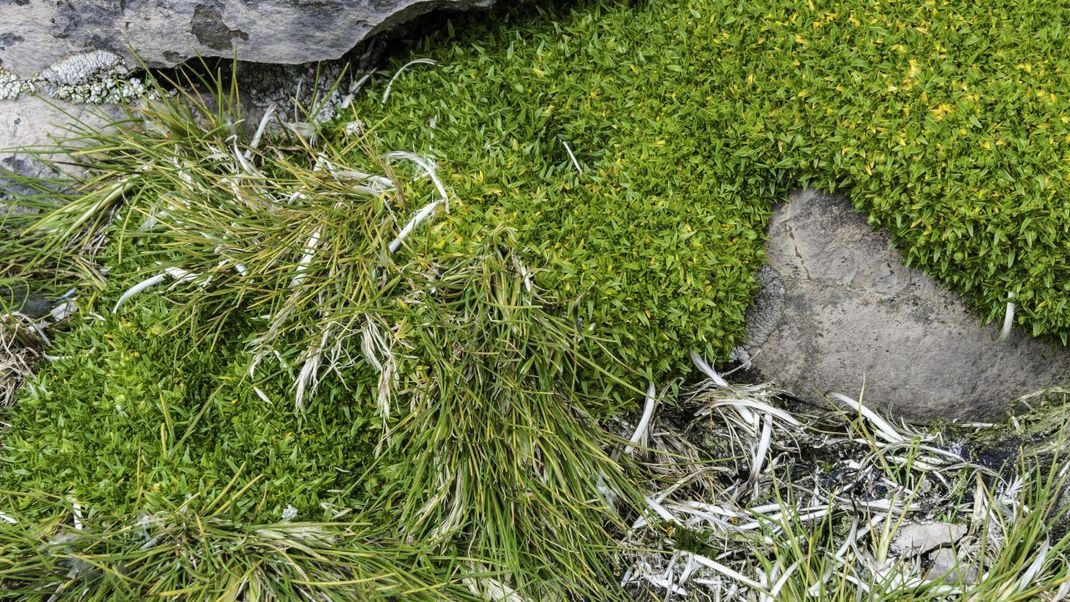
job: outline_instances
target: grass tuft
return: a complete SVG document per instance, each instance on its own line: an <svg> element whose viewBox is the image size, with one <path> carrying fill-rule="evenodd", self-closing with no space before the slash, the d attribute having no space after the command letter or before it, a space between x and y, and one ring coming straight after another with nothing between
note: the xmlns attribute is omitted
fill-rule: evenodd
<svg viewBox="0 0 1070 602"><path fill-rule="evenodd" d="M235 487L246 493L227 510L227 521L292 511L329 518L350 514L398 527L393 535L463 562L464 576L476 591L496 588L534 597L623 595L615 582L615 537L640 498L637 485L612 452L626 442L608 434L600 423L621 409L611 390L627 389L626 368L590 359L606 350L563 314L556 298L538 289L511 230L491 225L472 234L447 213L450 195L432 159L406 151L382 152L373 133L358 130L337 139L262 121L247 139L233 88L213 80L211 102L190 91L171 99L157 81L155 100L138 110L144 125L105 129L79 141L81 155L101 166L73 184L78 193L64 206L23 219L13 260L29 276L63 277L57 266L93 264L92 274L109 274L99 301L111 309L77 344L104 352L104 366L49 385L49 376L22 405L6 450L9 484L18 491L60 491L87 508L154 514L180 494L211 500ZM44 407L87 429L75 440L57 446L32 436L35 409ZM79 405L58 409L64 397L94 394L98 416ZM86 480L76 473L79 454L105 459ZM292 411L277 408L279 387L289 382ZM64 467L60 481L37 473L44 466ZM172 364L149 384L142 380L168 359ZM96 279L83 272L80 287L90 289Z"/></svg>
<svg viewBox="0 0 1070 602"><path fill-rule="evenodd" d="M419 540L450 541L454 549L507 568L508 585L537 599L563 590L590 597L606 595L606 584L614 582L614 535L623 525L622 510L635 512L638 487L615 457L626 442L605 432L598 422L618 411L595 391L586 390L581 380L598 371L590 356L590 345L571 322L552 312L532 281L532 275L511 248L508 232L489 234L486 249L475 255L439 259L443 268L403 301L411 309L398 335L399 370L408 403L404 418L389 432L385 453L393 479L382 496L385 504L399 507L403 532Z"/></svg>
<svg viewBox="0 0 1070 602"><path fill-rule="evenodd" d="M417 547L390 542L369 525L352 522L321 523L283 522L264 524L231 522L213 513L197 514L182 506L171 511L117 519L96 515L74 519L69 506L45 501L55 508L52 516L39 522L0 521L0 582L5 585L4 594L22 600L49 600L59 596L90 600L180 598L186 600L282 600L323 599L360 601L373 599L450 600L476 599L461 582L455 561L434 557Z"/></svg>

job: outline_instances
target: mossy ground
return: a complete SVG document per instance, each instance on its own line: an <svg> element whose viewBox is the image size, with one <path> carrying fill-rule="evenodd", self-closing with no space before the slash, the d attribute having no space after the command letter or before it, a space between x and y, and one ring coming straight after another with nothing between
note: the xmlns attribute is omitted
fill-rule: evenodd
<svg viewBox="0 0 1070 602"><path fill-rule="evenodd" d="M396 81L389 103L367 94L352 114L372 125L383 121L386 144L428 152L444 163L476 229L490 220L513 224L548 266L544 285L576 298L579 317L613 333L626 360L657 375L677 369L692 347L722 356L740 339L768 212L792 188L807 184L846 191L875 224L892 232L909 260L960 292L988 319L1001 315L1009 292L1016 294L1020 326L1065 342L1070 330L1070 204L1062 193L1070 180L1070 62L1056 7L1047 2L897 4L761 2L741 6L694 0L687 2L601 3L539 7L462 20L417 43L396 64L417 57L432 57L439 65L415 67ZM564 144L569 144L584 172L573 168Z"/></svg>
<svg viewBox="0 0 1070 602"><path fill-rule="evenodd" d="M458 18L401 51L392 66L427 56L438 64L413 66L396 80L385 103L378 85L362 91L349 111L321 134L342 139L346 123L360 119L384 148L410 150L435 159L454 197L450 217L422 229L422 251L475 249L502 225L516 231L517 249L561 311L640 379L664 382L685 373L692 350L723 359L744 335L744 316L761 262L764 226L772 208L792 188L804 185L846 190L875 224L892 232L908 260L958 291L987 319L1000 313L1009 293L1016 294L1020 327L1065 342L1070 329L1070 160L1070 43L1061 28L1065 10L1053 2L871 4L847 0L835 3L656 1L547 3ZM17 408L5 411L0 489L73 496L94 512L118 516L175 507L191 496L207 500L248 487L228 512L236 520L274 520L290 504L315 521L361 505L396 468L372 461L383 427L374 401L375 375L354 374L347 388L330 385L302 412L289 404L297 354L280 363L279 373L256 382L273 404L255 394L242 350L253 329L238 315L212 347L161 326L172 310L165 299L143 297L121 314L86 322L49 352L66 358L47 365ZM104 312L131 281L136 247L126 247L126 264L111 255L112 281L92 310ZM33 515L33 498L14 496L17 510Z"/></svg>
<svg viewBox="0 0 1070 602"><path fill-rule="evenodd" d="M192 493L208 496L229 486L249 487L248 494L235 507L234 518L278 517L287 506L294 506L304 518L327 519L336 511L359 504L362 494L359 487L383 427L363 406L367 381L353 379L355 391L325 390L324 401L300 413L289 403L292 393L281 383L257 381L260 388L280 403L270 403L257 397L247 375L247 362L237 353L233 339L214 349L200 348L187 337L170 335L157 325L167 304L154 302L66 336L50 351L59 357L33 383L34 394L22 397L12 428L3 434L5 488L66 493L93 506L121 514L165 510L183 501Z"/></svg>

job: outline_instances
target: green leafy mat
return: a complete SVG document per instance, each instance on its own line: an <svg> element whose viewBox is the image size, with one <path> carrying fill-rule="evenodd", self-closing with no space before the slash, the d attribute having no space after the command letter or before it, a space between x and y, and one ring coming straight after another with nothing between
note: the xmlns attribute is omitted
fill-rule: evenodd
<svg viewBox="0 0 1070 602"><path fill-rule="evenodd" d="M801 184L845 192L898 240L908 260L962 293L986 320L1002 314L1009 292L1016 295L1019 325L1067 343L1070 326L1070 45L1065 34L1065 8L1047 1L978 3L756 2L691 1L593 2L461 20L418 44L394 65L419 57L437 60L437 66L414 66L397 80L385 106L373 92L353 112L369 124L383 122L386 145L431 152L455 178L451 184L475 223L495 221L514 225L552 268L544 276L545 285L577 296L580 316L614 333L626 362L658 374L678 369L692 346L721 356L741 341L744 311L753 290L765 222L772 205ZM583 171L577 174L564 145L568 144Z"/></svg>
<svg viewBox="0 0 1070 602"><path fill-rule="evenodd" d="M351 142L355 130L384 150L405 150L433 159L450 195L449 217L430 221L407 241L397 265L382 258L395 221L403 223L435 190L426 179L405 184L403 206L368 205L368 219L338 209L346 187L312 171L314 148L299 141L257 151L252 162L272 164L270 193L321 186L326 202L295 208L292 225L274 213L216 212L213 203L231 193L207 152L193 158L208 180L202 213L188 210L161 240L132 233L151 212L123 211L111 231L132 234L102 252L111 272L100 298L83 297L84 308L107 314L124 290L177 258L213 274L217 286L138 295L117 314L91 320L48 351L65 358L47 365L14 410L5 410L0 482L6 511L41 524L37 542L0 534L0 551L41 550L67 512L41 498L77 499L101 530L181 507L223 521L272 522L292 507L303 520L332 521L346 514L400 526L380 543L404 556L423 552L389 539L414 534L434 553L507 580L534 595L598 593L615 572L610 536L634 509L635 475L619 456L618 419L648 380L663 384L686 372L691 352L722 359L744 338L744 314L755 286L766 220L774 204L801 184L848 192L875 224L892 232L909 260L960 292L987 320L1001 313L1009 293L1016 297L1019 324L1065 343L1070 332L1070 162L1070 54L1057 3L875 5L651 0L528 6L461 18L409 47L320 135L365 169L369 148ZM328 377L299 411L291 399L328 315L356 333L374 308L409 346L397 359L404 379L391 418L384 417L381 375L354 361L343 384ZM172 122L171 139L155 146L151 131L98 164L99 179L84 182L89 204L156 207L179 176L158 164L139 172L144 157L167 158L171 143L229 145L223 112L211 129ZM260 318L290 304L294 269L318 219L329 227L302 301L330 300L286 323L257 379L249 378L249 345L265 332ZM247 241L272 228L257 287L243 285L229 263L216 266L218 244L199 234L248 216ZM18 276L27 255L58 251L34 268L71 270L47 227L33 245L0 244L0 276ZM20 564L12 574L44 584L65 567ZM380 596L444 581L428 576L385 585ZM98 210L89 221L55 221L71 235L109 215ZM436 65L413 65L394 79L384 100L385 79L415 58L432 58ZM441 304L412 305L412 291L440 296ZM603 500L607 482L622 498L621 511ZM224 522L222 539L241 538L242 526ZM460 524L444 500L462 498ZM207 324L215 338L185 337ZM527 265L538 295L526 288ZM438 540L442 524L456 531Z"/></svg>

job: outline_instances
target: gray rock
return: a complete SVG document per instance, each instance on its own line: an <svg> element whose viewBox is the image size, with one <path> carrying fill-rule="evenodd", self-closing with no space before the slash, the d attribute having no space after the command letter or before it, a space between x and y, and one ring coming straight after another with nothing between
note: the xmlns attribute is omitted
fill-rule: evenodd
<svg viewBox="0 0 1070 602"><path fill-rule="evenodd" d="M5 282L0 279L0 315L11 313L20 313L33 319L37 319L49 315L60 302L31 291L24 282Z"/></svg>
<svg viewBox="0 0 1070 602"><path fill-rule="evenodd" d="M891 543L891 548L902 556L909 557L921 555L938 548L955 543L965 535L967 527L963 525L940 522L930 523L910 523L899 528Z"/></svg>
<svg viewBox="0 0 1070 602"><path fill-rule="evenodd" d="M45 99L31 95L23 95L16 99L0 100L0 205L7 194L20 191L19 186L3 175L13 173L34 177L46 177L55 175L30 152L33 148L50 144L54 138L70 135L70 127L77 122L98 126L104 124L118 116L116 106L89 106L72 104L55 99ZM62 157L51 157L58 160Z"/></svg>
<svg viewBox="0 0 1070 602"><path fill-rule="evenodd" d="M943 578L946 584L953 584L971 585L977 582L978 573L977 568L971 565L960 562L952 548L941 548L932 553L931 565L925 576L926 580L931 581Z"/></svg>
<svg viewBox="0 0 1070 602"><path fill-rule="evenodd" d="M1014 400L1038 390L1070 384L1070 350L1058 348L1015 331L1003 342L994 342L998 329L996 325L983 326L955 295L918 270L905 267L886 234L873 231L862 214L856 211L845 198L809 190L796 193L775 211L768 230L767 269L761 276L764 285L749 316L750 343L737 356L750 361L761 377L771 380L804 401L821 404L829 392L841 393L857 399L864 392L863 403L914 421L950 420L994 420L1004 417Z"/></svg>
<svg viewBox="0 0 1070 602"><path fill-rule="evenodd" d="M263 63L296 64L339 57L367 38L427 12L444 9L467 9L490 6L496 0L320 0L312 3L293 0L184 0L142 1L88 0L74 3L39 0L7 0L0 3L0 66L23 78L31 77L62 60L92 51L105 51L121 57L130 65L135 64L131 51L151 67L170 67L196 56L232 58Z"/></svg>

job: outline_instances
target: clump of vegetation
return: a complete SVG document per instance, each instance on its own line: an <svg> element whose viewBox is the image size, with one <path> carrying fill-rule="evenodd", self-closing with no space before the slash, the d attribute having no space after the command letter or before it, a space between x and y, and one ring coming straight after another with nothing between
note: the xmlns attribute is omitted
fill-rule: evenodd
<svg viewBox="0 0 1070 602"><path fill-rule="evenodd" d="M790 188L803 184L844 190L895 236L909 260L959 290L990 319L1014 293L1018 320L1038 334L1066 340L1070 206L1057 196L1065 174L1065 56L1044 2L952 10L937 5L863 7L853 0L819 8L772 0L738 6L692 1L509 7L491 21L466 16L406 49L386 75L426 55L435 62L390 78L390 94L359 89L334 124L309 123L319 107L278 108L246 124L237 89L218 76L159 85L147 105L105 131L86 130L63 149L82 170L67 182L26 182L41 192L15 201L38 211L0 214L0 277L25 278L58 294L76 284L82 322L48 350L55 358L5 417L0 484L0 584L31 599L69 591L97 597L183 595L195 599L278 596L540 599L625 599L624 585L661 596L698 584L727 597L837 595L1022 597L1061 588L1068 542L1049 531L1064 475L1043 475L1015 488L927 434L901 430L848 399L859 421L806 421L783 409L768 387L730 387L701 358L723 359L742 338L768 211ZM920 497L956 508L925 517L969 521L976 548L963 557L990 575L981 585L949 594L887 552L894 525L921 515ZM688 356L711 378L681 398L675 423L653 418L688 367ZM843 462L806 457L798 440L835 449ZM978 25L998 16L1004 36L980 35ZM0 337L23 336L36 322L20 319ZM696 428L723 434L713 447L692 437Z"/></svg>
<svg viewBox="0 0 1070 602"><path fill-rule="evenodd" d="M650 587L669 599L792 600L967 600L1059 598L1070 591L1070 535L1066 534L1068 472L1062 459L1068 423L1061 407L1035 413L1055 430L1044 458L1021 456L990 468L970 459L962 443L1005 431L1000 427L976 426L949 431L911 428L888 421L859 402L841 395L842 413L786 406L769 385L731 385L710 379L685 389L676 408L659 411L650 425L651 442L641 459L658 477L656 491L645 498L651 513L636 520L627 535L625 580L641 591ZM919 547L909 529L923 529L935 534ZM680 421L681 409L692 418Z"/></svg>
<svg viewBox="0 0 1070 602"><path fill-rule="evenodd" d="M350 514L393 528L394 541L420 541L434 551L468 559L465 575L480 587L508 588L538 596L605 592L614 575L613 531L642 496L610 449L621 443L600 425L620 408L608 385L580 376L604 374L615 388L627 368L591 360L598 345L543 297L509 230L493 225L471 237L458 232L447 214L450 198L429 160L409 152L381 152L372 133L354 128L338 142L322 137L311 123L288 124L269 111L254 131L242 130L236 89L217 86L210 104L191 92L176 100L163 94L121 129L87 132L74 156L101 172L77 184L78 193L54 211L13 220L22 228L9 260L27 275L61 277L68 265L87 288L108 272L111 281L98 302L102 324L80 330L61 344L79 364L84 348L102 353L101 363L65 371L66 359L53 364L62 380L41 376L33 396L22 403L5 450L7 487L19 491L64 491L75 502L117 518L168 510L177 498L199 517L209 508L226 520L277 518L287 512L329 521ZM35 495L10 499L24 520L44 511ZM428 181L409 185L389 165L400 159ZM213 501L232 491L242 492L222 510ZM79 458L96 458L92 470L78 470ZM64 434L67 424L82 425L75 438Z"/></svg>
<svg viewBox="0 0 1070 602"><path fill-rule="evenodd" d="M521 242L538 255L543 286L574 296L578 317L615 341L625 363L660 374L681 370L691 349L722 358L743 338L743 314L753 291L766 221L772 206L801 184L848 192L853 202L893 235L908 260L959 292L988 320L1003 316L1009 292L1015 294L1017 325L1065 343L1070 331L1070 260L1065 242L1070 234L1070 208L1065 193L1070 84L1064 76L1070 66L1056 5L1046 0L953 7L929 3L871 5L851 0L809 5L775 0L736 5L704 0L682 2L586 2L569 6L544 5L504 11L492 20L466 16L411 46L394 65L419 57L434 59L438 66L411 70L397 80L387 104L374 95L358 98L352 111L368 123L389 123L383 143L429 153L439 160L471 221L502 220L518 230Z"/></svg>
<svg viewBox="0 0 1070 602"><path fill-rule="evenodd" d="M178 598L192 600L282 600L323 599L358 601L373 599L476 600L454 568L456 560L432 556L417 547L384 540L381 529L357 522L318 523L281 521L264 524L236 523L219 516L243 494L240 489L221 496L203 514L193 512L186 506L124 520L84 514L63 501L41 499L36 502L54 512L40 524L24 525L0 520L0 551L4 552L0 573L5 599L46 600L61 596L90 600Z"/></svg>
<svg viewBox="0 0 1070 602"><path fill-rule="evenodd" d="M365 494L358 485L382 431L382 423L362 405L374 392L375 376L350 379L351 390L324 391L321 401L304 414L294 413L288 374L259 380L255 386L275 403L262 399L247 378L248 360L240 352L240 336L212 348L170 333L161 324L168 318L168 303L145 300L136 308L60 338L48 352L57 358L35 380L31 395L24 395L10 418L13 427L4 431L3 480L5 489L43 492L70 497L112 516L171 510L192 494L198 501L189 503L193 510L217 497L229 483L248 494L228 509L233 520L271 520L291 505L305 518L328 519L340 508L351 507ZM34 513L33 498L15 501L8 509Z"/></svg>
<svg viewBox="0 0 1070 602"><path fill-rule="evenodd" d="M533 283L534 276L509 247L490 233L488 249L479 255L439 259L445 269L403 301L413 310L406 318L399 369L408 404L405 415L387 436L388 457L392 459L391 482L384 483L386 504L399 507L406 531L422 539L439 540L459 533L466 553L509 567L527 567L533 581L517 580L515 587L525 592L554 591L561 585L578 594L598 598L616 575L604 558L613 555L613 533L624 526L620 508L635 511L639 497L635 481L615 457L626 442L605 432L599 423L620 410L607 401L606 392L586 381L601 369L589 359L594 346L566 319L544 310L548 306Z"/></svg>

